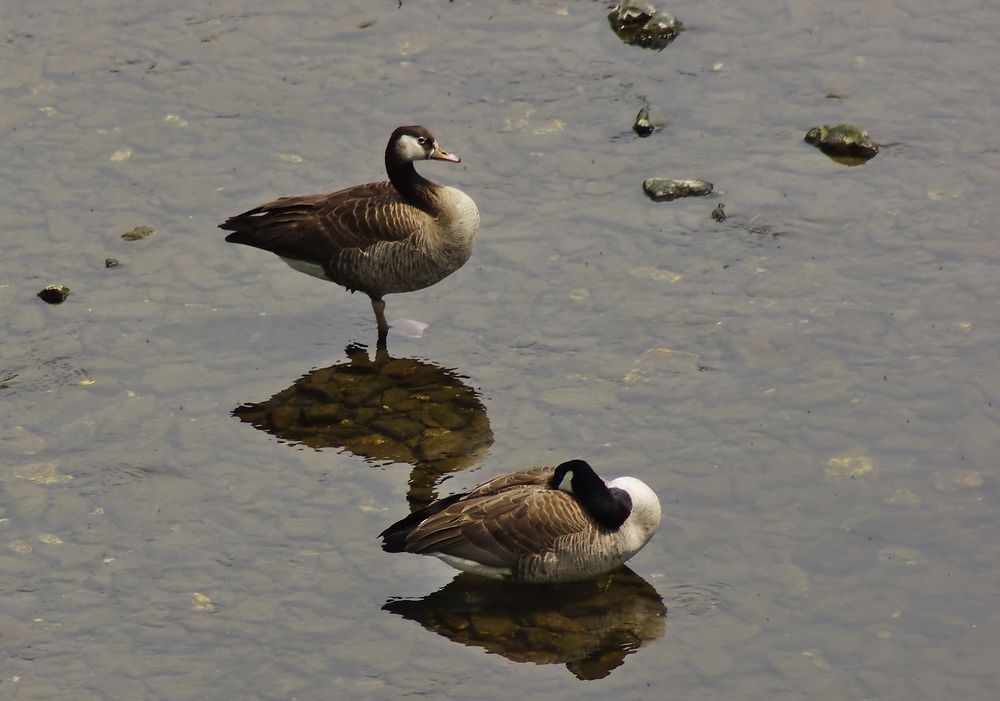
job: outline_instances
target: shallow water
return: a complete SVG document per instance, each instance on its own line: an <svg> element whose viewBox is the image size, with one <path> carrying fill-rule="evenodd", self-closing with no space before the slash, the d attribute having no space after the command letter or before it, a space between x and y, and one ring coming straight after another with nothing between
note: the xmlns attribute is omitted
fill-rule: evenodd
<svg viewBox="0 0 1000 701"><path fill-rule="evenodd" d="M0 167L1 330L0 698L25 699L550 698L996 698L999 683L997 479L1000 252L995 239L1000 8L976 3L709 3L667 6L688 29L661 53L623 45L609 29L605 2L219 2L189 10L156 0L123 4L91 0L2 9L0 120L7 146ZM389 335L390 356L444 371L478 399L492 436L437 473L333 442L318 450L233 417L234 409L275 396L312 371L345 363L344 348L376 338L368 300L290 270L272 255L223 243L218 221L278 195L322 191L381 177L381 153L390 130L402 123L424 123L463 164L424 164L423 174L469 192L482 210L482 234L470 264L431 290L388 298L388 316L430 323L421 339ZM660 493L666 515L660 532L612 584L546 595L527 613L499 591L457 576L436 559L383 554L375 534L405 513L416 473L422 499L472 485L504 470L584 456L604 475L635 474ZM855 122L885 146L870 163L847 169L801 141L810 126ZM716 184L712 197L653 204L640 189L647 177L703 178ZM643 140L629 129L647 101L667 115L666 127ZM53 281L73 289L64 305L46 306L34 293ZM138 242L119 237L140 224L156 231ZM722 201L730 218L719 224L708 215Z"/></svg>

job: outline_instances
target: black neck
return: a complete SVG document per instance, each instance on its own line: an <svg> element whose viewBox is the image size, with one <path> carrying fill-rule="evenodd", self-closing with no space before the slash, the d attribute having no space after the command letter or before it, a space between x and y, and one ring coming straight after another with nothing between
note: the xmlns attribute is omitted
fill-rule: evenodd
<svg viewBox="0 0 1000 701"><path fill-rule="evenodd" d="M549 488L558 489L568 474L572 493L590 517L601 526L610 530L615 530L623 524L631 512L632 503L627 491L615 488L609 489L602 479L597 475L589 464L582 460L572 460L558 465L549 483Z"/></svg>
<svg viewBox="0 0 1000 701"><path fill-rule="evenodd" d="M419 175L415 169L412 162L401 162L396 159L395 155L387 150L386 157L386 169L390 181L403 198L409 203L434 216L438 216L438 205L432 193L437 185Z"/></svg>

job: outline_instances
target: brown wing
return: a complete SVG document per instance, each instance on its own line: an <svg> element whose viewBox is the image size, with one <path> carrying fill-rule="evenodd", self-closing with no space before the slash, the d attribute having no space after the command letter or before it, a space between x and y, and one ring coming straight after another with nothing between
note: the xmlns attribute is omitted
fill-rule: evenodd
<svg viewBox="0 0 1000 701"><path fill-rule="evenodd" d="M404 240L420 229L428 215L404 201L389 181L351 187L334 193L280 198L228 219L219 226L232 232L225 240L267 250L287 258L323 264L344 249L353 248L364 249L379 242Z"/></svg>
<svg viewBox="0 0 1000 701"><path fill-rule="evenodd" d="M541 466L501 475L478 486L466 493L465 498L479 497L496 494L508 488L535 485L541 486L546 484L555 472L555 466Z"/></svg>
<svg viewBox="0 0 1000 701"><path fill-rule="evenodd" d="M544 487L554 471L554 466L532 468L525 470L501 475L480 485L465 493L459 493L440 499L394 523L379 534L383 541L382 548L388 552L403 552L409 550L408 541L410 535L425 521L456 503L463 504L474 498L480 498L492 496L509 489L531 487L535 488Z"/></svg>
<svg viewBox="0 0 1000 701"><path fill-rule="evenodd" d="M566 492L533 486L510 487L497 494L459 500L423 521L409 533L406 539L406 551L423 554L445 554L472 560L491 567L514 567L519 559L554 550L561 538L587 533L594 530L594 525L574 497Z"/></svg>

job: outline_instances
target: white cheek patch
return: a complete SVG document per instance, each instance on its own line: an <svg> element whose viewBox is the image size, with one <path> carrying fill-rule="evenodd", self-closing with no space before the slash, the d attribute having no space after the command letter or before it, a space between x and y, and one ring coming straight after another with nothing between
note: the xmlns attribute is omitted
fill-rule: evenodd
<svg viewBox="0 0 1000 701"><path fill-rule="evenodd" d="M418 142L416 138L407 134L400 137L399 142L399 149L400 155L406 159L411 160L426 159L427 155L423 146Z"/></svg>
<svg viewBox="0 0 1000 701"><path fill-rule="evenodd" d="M568 479L569 473L563 477L557 488L562 491L566 492L570 494L575 494L572 487L571 479Z"/></svg>

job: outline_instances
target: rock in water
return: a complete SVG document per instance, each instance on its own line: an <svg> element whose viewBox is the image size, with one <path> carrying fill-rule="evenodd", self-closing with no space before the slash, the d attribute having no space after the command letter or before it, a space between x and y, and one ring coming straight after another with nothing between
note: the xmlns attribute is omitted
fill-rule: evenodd
<svg viewBox="0 0 1000 701"><path fill-rule="evenodd" d="M873 158L879 151L879 145L871 139L866 131L853 125L843 123L832 127L824 125L810 129L804 137L804 141L819 148L822 152L834 159L849 165L857 165Z"/></svg>
<svg viewBox="0 0 1000 701"><path fill-rule="evenodd" d="M633 129L639 136L644 137L651 135L656 127L650 119L650 106L644 106L637 115L633 125Z"/></svg>
<svg viewBox="0 0 1000 701"><path fill-rule="evenodd" d="M651 178L643 182L643 190L653 201L669 201L684 197L705 196L711 193L714 187L712 183L697 179L675 180L660 178Z"/></svg>
<svg viewBox="0 0 1000 701"><path fill-rule="evenodd" d="M121 235L122 240L133 241L140 240L154 233L154 228L147 226L139 226Z"/></svg>
<svg viewBox="0 0 1000 701"><path fill-rule="evenodd" d="M37 296L48 304L57 305L63 303L67 298L70 293L70 289L65 286L57 284L53 284L47 286L37 293Z"/></svg>
<svg viewBox="0 0 1000 701"><path fill-rule="evenodd" d="M608 15L610 25L615 34L626 44L657 50L661 50L671 43L684 28L680 21L668 13L657 11L653 4L644 0L623 0Z"/></svg>

